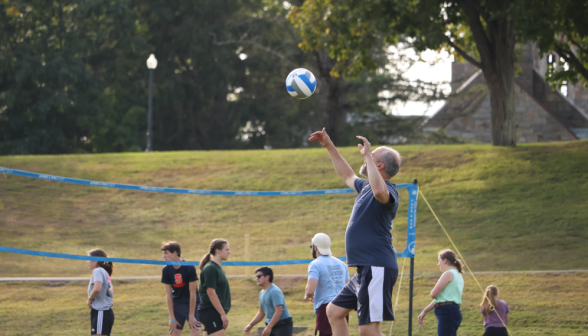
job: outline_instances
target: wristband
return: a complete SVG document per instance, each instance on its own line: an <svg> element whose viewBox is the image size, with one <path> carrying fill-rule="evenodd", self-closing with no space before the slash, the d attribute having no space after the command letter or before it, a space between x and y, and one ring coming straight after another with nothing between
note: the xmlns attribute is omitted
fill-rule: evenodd
<svg viewBox="0 0 588 336"><path fill-rule="evenodd" d="M169 320L169 323L176 322L176 319L172 320Z"/></svg>

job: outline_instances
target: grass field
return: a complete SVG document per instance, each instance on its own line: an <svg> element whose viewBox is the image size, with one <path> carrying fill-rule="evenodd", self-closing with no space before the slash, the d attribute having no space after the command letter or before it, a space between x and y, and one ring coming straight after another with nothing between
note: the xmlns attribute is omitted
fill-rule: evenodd
<svg viewBox="0 0 588 336"><path fill-rule="evenodd" d="M163 240L178 240L184 248L183 258L196 261L204 254L211 239L222 236L231 242L231 260L245 260L244 235L251 234L250 260L267 260L309 258L309 242L315 232L326 232L332 237L334 254L344 256L344 232L353 203L353 195L290 197L230 197L162 194L87 187L9 176L0 176L0 245L81 255L93 247L102 247L113 257L160 259L159 246ZM495 148L485 145L421 146L398 146L403 158L401 173L392 180L396 183L406 183L417 177L422 190L474 271L588 269L588 141L520 146L516 148ZM102 181L181 188L233 190L302 190L345 187L335 173L324 149L298 150L169 152L161 153L0 157L0 166L42 173ZM502 275L498 278L505 283L508 301L519 300L525 314L513 319L513 329L522 328L518 333L569 334L586 332L586 277L581 275ZM0 284L2 317L10 309L9 319L0 319L0 330L17 330L14 334L26 334L23 317L49 321L62 315L61 309L85 315L75 303L87 284L71 283L58 288L37 284ZM157 282L119 283L116 301L121 331L128 322L127 334L146 334L166 319L158 317L165 309L160 292L151 289ZM1 253L0 258L0 277L21 276L89 276L84 262L15 255ZM436 272L436 251L451 246L421 198L418 205L416 273ZM401 202L393 233L397 249L403 250L406 227L406 191L400 191ZM117 264L114 276L159 275L161 267ZM434 279L417 278L419 290L415 292L415 309L421 310ZM356 170L363 161L356 148L344 148L340 150ZM460 334L480 334L479 318L475 313L462 328ZM306 265L276 267L276 273L305 274ZM123 314L133 309L138 309L145 325L134 325ZM246 301L245 288L254 286L245 280L234 280L236 293ZM70 336L86 326L60 317ZM313 313L300 305L297 321L309 325ZM54 295L59 300L43 299L31 288L47 289L43 295ZM228 274L244 274L242 267L225 268ZM424 334L431 331L435 323L431 315L430 324L418 330ZM302 293L303 283L291 284L291 291ZM130 294L147 291L143 302ZM478 305L479 297L473 295L471 306ZM236 320L242 315L247 315L235 310ZM18 304L28 308L25 315ZM16 295L20 303L10 303ZM486 278L484 286L495 279ZM468 290L475 290L470 280Z"/></svg>
<svg viewBox="0 0 588 336"><path fill-rule="evenodd" d="M511 309L511 323L509 327L513 335L588 335L588 314L585 303L588 298L586 290L588 274L500 275L483 275L478 278L484 283L494 283L502 289L501 297L508 302ZM84 282L64 283L0 283L0 329L4 335L83 335L89 332L89 312L84 300L88 284ZM163 285L155 281L134 281L130 282L114 281L115 304L113 308L116 318L114 329L116 335L166 335L167 314ZM230 283L233 296L233 307L229 314L230 324L228 330L230 335L245 335L240 331L255 316L258 289L253 280L231 279ZM288 307L297 326L312 327L315 316L309 303L301 301L305 283L305 278L276 277L275 283L283 289ZM483 335L482 317L479 313L480 293L470 277L464 277L466 284L464 292L462 310L464 318L458 335ZM429 301L428 294L437 278L424 276L415 278L414 302L416 314L413 328L415 335L436 335L436 318L432 312L427 315L423 327L416 324L416 316ZM391 335L406 335L408 314L407 287L402 285L397 318ZM350 331L357 336L357 316L352 314L350 320ZM384 322L381 329L389 336L390 322ZM310 336L310 328L300 335Z"/></svg>

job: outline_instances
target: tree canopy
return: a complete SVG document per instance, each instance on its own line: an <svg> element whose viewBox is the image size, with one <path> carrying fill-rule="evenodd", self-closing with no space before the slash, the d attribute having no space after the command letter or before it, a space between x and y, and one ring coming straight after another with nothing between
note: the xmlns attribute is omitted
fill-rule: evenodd
<svg viewBox="0 0 588 336"><path fill-rule="evenodd" d="M410 44L418 51L429 49L451 51L458 60L465 60L482 70L490 91L492 111L492 135L494 145L511 146L516 145L516 126L514 122L514 79L516 72L516 43L537 39L544 53L555 49L570 67L552 66L548 81L576 81L586 71L588 44L586 29L587 4L580 1L566 0L562 2L525 0L461 0L455 1L427 0L413 1L391 0L307 0L292 13L292 20L300 31L303 38L302 47L309 49L324 48L340 63L336 70L339 74L353 76L363 70L375 71L380 50L403 41Z"/></svg>
<svg viewBox="0 0 588 336"><path fill-rule="evenodd" d="M294 68L305 67L319 75L321 68L317 53L306 52L299 47L302 40L299 32L286 17L290 9L286 3L269 0L221 0L193 2L172 2L156 0L82 1L41 1L1 0L0 5L0 154L139 151L145 148L149 72L144 62L152 52L158 60L158 67L154 71L153 103L153 150L211 149L279 147L298 147L306 145L304 135L323 125L326 91L320 85L314 97L302 101L291 98L284 88L285 77ZM399 118L386 115L382 102L419 98L419 94L410 85L385 98L379 92L404 85L399 77L389 72L374 74L358 71L355 79L339 79L341 94L333 98L343 111L340 128L366 127L365 118L356 118L357 123L346 123L346 112L355 114L374 113L387 120L391 128L377 131L382 139L389 138L390 134L411 133L415 122L391 122ZM350 140L346 138L341 140L344 145Z"/></svg>
<svg viewBox="0 0 588 336"><path fill-rule="evenodd" d="M522 35L526 38L536 41L538 46L543 53L550 53L555 52L559 57L549 64L547 78L553 85L558 86L566 82L575 84L581 82L588 86L588 2L580 0L544 1L538 0L521 1L518 5L524 8L527 16L521 23L519 29Z"/></svg>

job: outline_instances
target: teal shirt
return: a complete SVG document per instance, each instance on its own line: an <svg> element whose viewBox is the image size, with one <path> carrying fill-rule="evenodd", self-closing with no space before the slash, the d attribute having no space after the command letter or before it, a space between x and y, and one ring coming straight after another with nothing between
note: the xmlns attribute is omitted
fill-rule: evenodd
<svg viewBox="0 0 588 336"><path fill-rule="evenodd" d="M282 304L282 313L278 321L291 317L286 306L284 296L281 290L276 285L272 284L267 290L261 290L259 296L260 307L262 308L266 316L266 323L269 323L273 317L275 313L275 307Z"/></svg>
<svg viewBox="0 0 588 336"><path fill-rule="evenodd" d="M464 281L462 276L456 269L452 269L449 271L453 273L454 278L452 282L448 283L438 296L434 300L435 303L449 302L453 302L459 305L463 304L462 303L462 296L464 285Z"/></svg>

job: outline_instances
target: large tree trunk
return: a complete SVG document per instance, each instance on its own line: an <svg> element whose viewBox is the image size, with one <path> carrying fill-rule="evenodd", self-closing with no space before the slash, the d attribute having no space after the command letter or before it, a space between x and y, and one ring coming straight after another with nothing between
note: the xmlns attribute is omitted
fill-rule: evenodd
<svg viewBox="0 0 588 336"><path fill-rule="evenodd" d="M516 146L515 102L514 83L514 78L512 77L501 80L494 78L490 79L485 75L486 80L490 91L492 134L492 142L494 146Z"/></svg>
<svg viewBox="0 0 588 336"><path fill-rule="evenodd" d="M317 64L319 71L318 75L321 105L323 112L323 122L328 134L335 145L346 145L345 137L341 134L346 115L341 103L341 78L332 77L330 73L336 61L330 58L327 51L316 52Z"/></svg>
<svg viewBox="0 0 588 336"><path fill-rule="evenodd" d="M481 61L475 65L481 68L489 88L491 101L492 141L494 146L516 146L515 102L514 85L514 74L516 58L515 53L515 42L514 23L508 16L507 12L511 3L511 0L497 0L494 4L503 15L493 17L481 6L474 0L463 1L463 7L466 13L474 37ZM485 27L481 22L481 16L486 22Z"/></svg>

